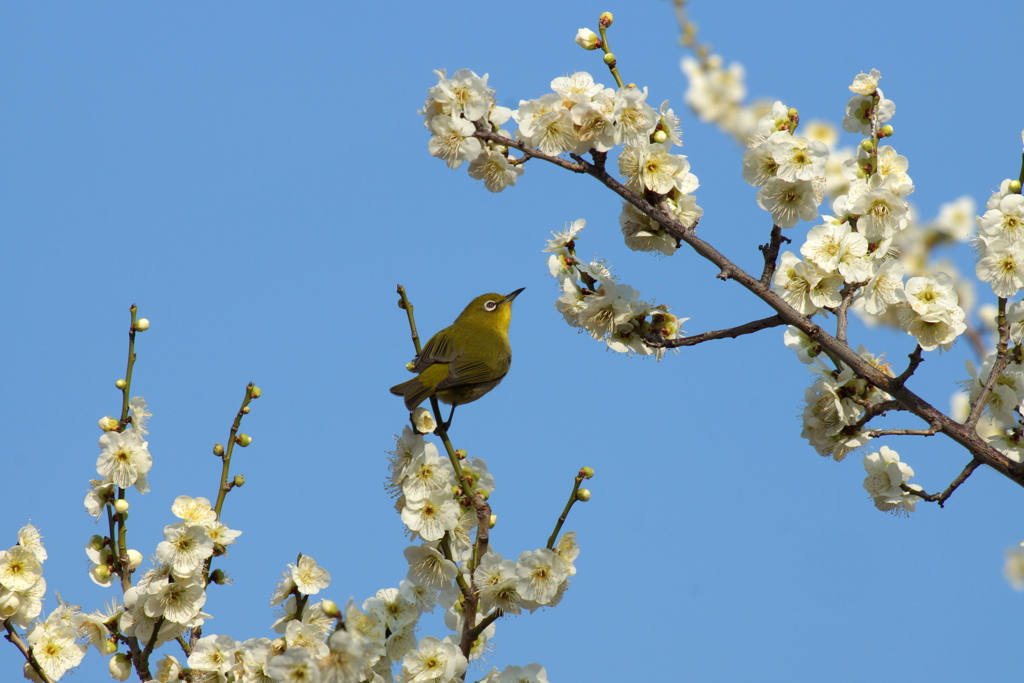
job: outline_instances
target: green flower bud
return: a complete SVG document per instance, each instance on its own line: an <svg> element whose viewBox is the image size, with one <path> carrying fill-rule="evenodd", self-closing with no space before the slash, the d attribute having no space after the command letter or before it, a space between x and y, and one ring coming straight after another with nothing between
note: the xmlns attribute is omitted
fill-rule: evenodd
<svg viewBox="0 0 1024 683"><path fill-rule="evenodd" d="M148 330L150 326L150 321L145 318L140 318L136 320L133 330L141 332Z"/></svg>
<svg viewBox="0 0 1024 683"><path fill-rule="evenodd" d="M583 479L589 479L594 476L594 472L593 468L589 467L582 467L579 474Z"/></svg>
<svg viewBox="0 0 1024 683"><path fill-rule="evenodd" d="M484 489L476 489L475 494L479 496L482 500L487 501L489 498L489 493Z"/></svg>
<svg viewBox="0 0 1024 683"><path fill-rule="evenodd" d="M244 476L240 474L234 476L233 481L233 485L236 487L240 487L244 485L245 481Z"/></svg>
<svg viewBox="0 0 1024 683"><path fill-rule="evenodd" d="M1008 190L1010 193L1019 194L1021 193L1022 186L1020 180L1012 180L1008 185Z"/></svg>
<svg viewBox="0 0 1024 683"><path fill-rule="evenodd" d="M460 460L464 460L467 456L467 451L463 449L458 449L455 451L456 457Z"/></svg>
<svg viewBox="0 0 1024 683"><path fill-rule="evenodd" d="M257 386L253 386L250 394L252 399L258 399L261 395L261 389Z"/></svg>
<svg viewBox="0 0 1024 683"><path fill-rule="evenodd" d="M589 489L581 488L577 491L576 499L581 502L585 502L589 501L591 497L591 493Z"/></svg>
<svg viewBox="0 0 1024 683"><path fill-rule="evenodd" d="M127 654L119 653L110 658L108 665L110 675L116 680L121 681L125 681L131 676L132 670L132 665L130 657Z"/></svg>
<svg viewBox="0 0 1024 683"><path fill-rule="evenodd" d="M226 574L223 570L218 568L210 574L210 581L217 585L223 585L227 583L228 579Z"/></svg>
<svg viewBox="0 0 1024 683"><path fill-rule="evenodd" d="M90 547L95 550L98 551L102 550L105 545L105 539L101 536L97 534L91 536L89 543Z"/></svg>
<svg viewBox="0 0 1024 683"><path fill-rule="evenodd" d="M120 422L114 418L109 416L105 416L98 421L99 428L105 432L110 432L118 430L120 426Z"/></svg>
<svg viewBox="0 0 1024 683"><path fill-rule="evenodd" d="M216 443L213 448L213 454L219 457L224 455L225 450L222 444Z"/></svg>
<svg viewBox="0 0 1024 683"><path fill-rule="evenodd" d="M599 49L603 44L600 38L592 30L585 28L579 29L575 39L576 43L586 50L592 50Z"/></svg>
<svg viewBox="0 0 1024 683"><path fill-rule="evenodd" d="M862 140L859 146L863 151L871 153L875 148L875 143L871 138L867 138Z"/></svg>
<svg viewBox="0 0 1024 683"><path fill-rule="evenodd" d="M890 137L894 135L894 130L892 126L887 124L878 131L879 138L883 138Z"/></svg>
<svg viewBox="0 0 1024 683"><path fill-rule="evenodd" d="M488 525L490 529L493 529L496 525L498 517L496 514L491 514L489 520Z"/></svg>
<svg viewBox="0 0 1024 683"><path fill-rule="evenodd" d="M612 13L608 12L603 12L599 18L599 23L602 27L606 28L611 26L613 22L614 18Z"/></svg>
<svg viewBox="0 0 1024 683"><path fill-rule="evenodd" d="M242 407L240 411L243 414L249 414L250 412L250 406L246 406Z"/></svg>
<svg viewBox="0 0 1024 683"><path fill-rule="evenodd" d="M129 507L129 502L125 499L117 499L114 503L114 508L116 512L123 515L128 511Z"/></svg>
<svg viewBox="0 0 1024 683"><path fill-rule="evenodd" d="M325 599L320 602L321 609L325 615L331 618L337 618L342 615L337 605L333 600Z"/></svg>
<svg viewBox="0 0 1024 683"><path fill-rule="evenodd" d="M118 379L115 383L115 387L120 390L124 390L127 386L127 383L125 379Z"/></svg>
<svg viewBox="0 0 1024 683"><path fill-rule="evenodd" d="M604 63L610 67L614 67L616 60L614 54L609 52L604 55L603 59Z"/></svg>
<svg viewBox="0 0 1024 683"><path fill-rule="evenodd" d="M238 445L242 447L246 447L251 444L253 438L246 434L242 433L235 436L235 441Z"/></svg>

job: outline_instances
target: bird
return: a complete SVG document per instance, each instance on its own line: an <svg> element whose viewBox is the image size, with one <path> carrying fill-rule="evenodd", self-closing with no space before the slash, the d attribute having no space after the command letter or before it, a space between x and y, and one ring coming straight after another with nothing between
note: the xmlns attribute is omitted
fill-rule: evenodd
<svg viewBox="0 0 1024 683"><path fill-rule="evenodd" d="M520 288L507 295L488 293L475 297L450 326L434 334L409 366L411 372L417 373L417 377L389 388L391 393L403 397L407 408L412 411L425 399L435 396L452 407L448 420L439 426L446 431L450 426L455 407L477 400L497 386L508 372L511 362L511 349L508 338L512 301L526 288Z"/></svg>

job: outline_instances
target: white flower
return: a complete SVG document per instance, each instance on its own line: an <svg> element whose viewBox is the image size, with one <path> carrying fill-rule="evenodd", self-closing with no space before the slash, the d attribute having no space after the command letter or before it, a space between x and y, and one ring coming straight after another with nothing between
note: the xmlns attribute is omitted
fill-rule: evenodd
<svg viewBox="0 0 1024 683"><path fill-rule="evenodd" d="M217 516L210 503L209 499L203 497L193 498L189 496L182 495L177 497L172 505L171 510L173 514L189 524L206 525L217 520Z"/></svg>
<svg viewBox="0 0 1024 683"><path fill-rule="evenodd" d="M814 358L821 354L822 347L808 337L801 331L795 327L788 325L784 335L784 343L786 347L796 352L798 359L805 364L810 364L814 362Z"/></svg>
<svg viewBox="0 0 1024 683"><path fill-rule="evenodd" d="M148 597L145 603L144 610L147 616L156 618L161 616L170 621L182 624L187 624L198 615L205 602L207 597L200 577L167 584L155 594Z"/></svg>
<svg viewBox="0 0 1024 683"><path fill-rule="evenodd" d="M619 325L625 324L634 314L634 305L638 300L639 293L631 287L610 281L604 281L596 294L586 298L586 306L577 316L581 326L589 332L594 339L600 340L615 333Z"/></svg>
<svg viewBox="0 0 1024 683"><path fill-rule="evenodd" d="M840 291L844 279L838 274L828 273L813 263L800 261L791 251L783 252L773 280L773 290L803 315L812 315L822 308L832 308L838 306L841 301Z"/></svg>
<svg viewBox="0 0 1024 683"><path fill-rule="evenodd" d="M877 160L877 170L876 175L883 181L884 185L898 197L905 197L913 192L914 188L911 177L906 173L909 163L906 157L897 154L892 146L885 145L878 149Z"/></svg>
<svg viewBox="0 0 1024 683"><path fill-rule="evenodd" d="M786 181L805 180L812 180L825 175L825 165L829 155L827 146L820 142L807 140L806 138L789 136L789 139L773 145L772 156L777 165L776 176Z"/></svg>
<svg viewBox="0 0 1024 683"><path fill-rule="evenodd" d="M775 177L769 179L757 194L757 203L764 210L772 214L774 224L781 228L795 227L800 220L810 221L816 219L819 200L811 182L803 180L791 182Z"/></svg>
<svg viewBox="0 0 1024 683"><path fill-rule="evenodd" d="M983 257L976 266L976 275L981 281L990 283L993 291L997 297L1006 298L1014 296L1024 285L1024 243L1013 243L997 238L986 245Z"/></svg>
<svg viewBox="0 0 1024 683"><path fill-rule="evenodd" d="M406 504L401 513L402 520L411 531L415 532L426 541L436 541L441 539L445 533L455 527L459 518L459 505L453 500L451 490L440 490L416 500L406 499Z"/></svg>
<svg viewBox="0 0 1024 683"><path fill-rule="evenodd" d="M546 246L543 250L545 252L557 252L573 243L576 237L586 226L586 220L581 218L574 221L570 224L566 224L566 229L561 232L557 232L551 231L552 239L547 241Z"/></svg>
<svg viewBox="0 0 1024 683"><path fill-rule="evenodd" d="M468 173L474 179L483 181L485 188L492 192L499 192L507 187L515 185L517 180L524 172L523 166L511 164L505 154L495 150L486 149L470 162Z"/></svg>
<svg viewBox="0 0 1024 683"><path fill-rule="evenodd" d="M979 232L987 239L1004 239L1016 243L1024 242L1024 196L1017 194L1007 194L998 201L998 208L991 208L977 220Z"/></svg>
<svg viewBox="0 0 1024 683"><path fill-rule="evenodd" d="M290 647L284 653L271 658L267 666L267 673L275 681L282 683L320 683L321 677L320 670L317 663L305 647Z"/></svg>
<svg viewBox="0 0 1024 683"><path fill-rule="evenodd" d="M879 126L890 120L895 113L895 106L893 102L885 99L879 88L877 91L878 103L876 107L874 97L870 95L856 95L849 100L846 109L846 115L842 122L844 130L851 133L857 133L868 136L872 134L872 117L876 120Z"/></svg>
<svg viewBox="0 0 1024 683"><path fill-rule="evenodd" d="M568 577L568 568L563 560L550 549L543 548L532 552L524 551L520 556L516 566L517 584L516 588L519 595L523 600L546 604L554 598L562 581Z"/></svg>
<svg viewBox="0 0 1024 683"><path fill-rule="evenodd" d="M613 116L616 123L615 144L639 144L646 142L646 138L657 126L659 118L657 112L645 102L647 95L647 88L641 90L635 87L625 86L616 91L614 112Z"/></svg>
<svg viewBox="0 0 1024 683"><path fill-rule="evenodd" d="M187 662L189 667L203 671L208 671L226 674L231 670L235 661L235 655L238 645L232 638L226 635L207 635L198 640L193 651L189 656Z"/></svg>
<svg viewBox="0 0 1024 683"><path fill-rule="evenodd" d="M1010 548L1006 552L1003 574L1007 580L1015 590L1020 591L1024 590L1024 550L1019 546Z"/></svg>
<svg viewBox="0 0 1024 683"><path fill-rule="evenodd" d="M976 209L973 197L965 195L952 202L941 204L939 214L933 227L941 233L957 241L965 241L969 238L974 225L973 218Z"/></svg>
<svg viewBox="0 0 1024 683"><path fill-rule="evenodd" d="M488 552L481 559L474 573L474 582L480 594L481 601L479 609L484 615L494 609L498 609L507 614L518 614L520 610L517 604L518 597L517 588L518 577L516 571L517 567L516 562L509 560L504 560L501 555L493 552Z"/></svg>
<svg viewBox="0 0 1024 683"><path fill-rule="evenodd" d="M33 655L43 671L53 680L59 679L70 669L78 665L84 657L87 649L86 645L76 643L77 633L71 626L60 621L51 622L48 618L47 622L37 624L30 629L26 637Z"/></svg>
<svg viewBox="0 0 1024 683"><path fill-rule="evenodd" d="M321 660L320 664L327 681L338 683L355 683L366 679L364 672L366 668L366 641L357 633L352 633L343 630L339 630L332 633L327 642L329 652L326 658Z"/></svg>
<svg viewBox="0 0 1024 683"><path fill-rule="evenodd" d="M436 493L447 489L454 481L454 472L450 463L447 458L441 458L435 448L425 448L408 464L407 473L402 483L402 490L407 500L420 500Z"/></svg>
<svg viewBox="0 0 1024 683"><path fill-rule="evenodd" d="M329 586L331 577L329 572L316 564L314 560L307 555L301 555L295 565L289 565L291 573L291 578L299 592L305 595L313 595Z"/></svg>
<svg viewBox="0 0 1024 683"><path fill-rule="evenodd" d="M465 671L467 664L466 659L454 644L440 641L435 637L427 636L420 641L417 649L406 654L402 661L402 670L406 683L424 683L428 682L447 683Z"/></svg>
<svg viewBox="0 0 1024 683"><path fill-rule="evenodd" d="M864 310L871 315L879 315L885 312L886 308L890 305L906 301L906 296L903 289L903 263L895 259L891 259L882 263L877 272L857 294L858 299L863 300Z"/></svg>
<svg viewBox="0 0 1024 683"><path fill-rule="evenodd" d="M669 154L670 142L660 144L643 142L633 145L627 145L619 155L618 164L620 172L626 180L626 186L638 193L648 190L658 194L667 194L681 182L689 171L690 166L685 156Z"/></svg>
<svg viewBox="0 0 1024 683"><path fill-rule="evenodd" d="M888 189L878 188L865 193L856 198L849 206L849 212L860 217L857 220L857 229L871 242L877 242L891 236L899 229L907 213L906 204Z"/></svg>
<svg viewBox="0 0 1024 683"><path fill-rule="evenodd" d="M134 428L142 435L149 434L146 428L148 420L152 415L147 406L145 399L141 397L134 397L129 400L130 412Z"/></svg>
<svg viewBox="0 0 1024 683"><path fill-rule="evenodd" d="M109 477L112 482L122 489L132 486L150 470L152 465L152 458L148 450L148 443L144 441L136 430L130 427L121 432L106 432L99 438L99 445L103 451L99 456L97 462L97 472L104 478Z"/></svg>
<svg viewBox="0 0 1024 683"><path fill-rule="evenodd" d="M410 567L407 576L409 581L421 587L439 589L449 586L459 572L454 563L444 558L442 554L430 545L408 546L403 553Z"/></svg>
<svg viewBox="0 0 1024 683"><path fill-rule="evenodd" d="M879 510L892 512L896 514L907 514L914 511L916 502L921 498L902 489L902 485L914 476L913 470L904 463L900 462L898 453L883 445L879 451L866 455L863 462L867 475L862 485L872 497L875 505Z"/></svg>
<svg viewBox="0 0 1024 683"><path fill-rule="evenodd" d="M807 235L807 239L800 251L808 260L813 262L826 271L833 272L837 270L843 275L846 282L863 282L870 278L871 265L867 257L868 244L863 235L853 231L848 223L838 225L827 223L811 229Z"/></svg>
<svg viewBox="0 0 1024 683"><path fill-rule="evenodd" d="M438 85L430 89L430 94L436 102L440 104L448 114L454 117L462 115L470 121L477 121L487 113L490 102L487 92L487 85L488 73L481 77L468 69L459 69L450 80L445 77L447 71L441 70L435 71L439 79Z"/></svg>
<svg viewBox="0 0 1024 683"><path fill-rule="evenodd" d="M853 82L849 87L852 92L864 95L872 95L877 88L881 76L879 71L875 69L871 69L870 74L859 73L855 78Z"/></svg>
<svg viewBox="0 0 1024 683"><path fill-rule="evenodd" d="M506 667L501 673L496 683L548 683L546 669L539 664L535 663L522 667L511 665Z"/></svg>
<svg viewBox="0 0 1024 683"><path fill-rule="evenodd" d="M565 98L574 100L573 104L589 101L603 90L603 86L594 82L593 77L587 72L576 72L569 76L559 77L552 80L550 84L551 89Z"/></svg>
<svg viewBox="0 0 1024 683"><path fill-rule="evenodd" d="M18 544L6 551L0 551L0 586L11 591L23 591L32 587L42 576L42 567L38 557L31 549Z"/></svg>
<svg viewBox="0 0 1024 683"><path fill-rule="evenodd" d="M431 155L445 160L449 168L456 169L460 167L464 161L473 161L482 151L481 141L474 136L475 128L471 121L453 116L438 115L431 119L430 128L433 135L428 142L428 150Z"/></svg>
<svg viewBox="0 0 1024 683"><path fill-rule="evenodd" d="M17 536L19 545L28 549L32 552L40 563L47 559L47 553L42 543L42 537L38 530L32 524L28 524L19 530Z"/></svg>
<svg viewBox="0 0 1024 683"><path fill-rule="evenodd" d="M623 202L622 210L619 217L619 222L627 247L633 250L646 252L657 251L666 256L672 255L678 249L678 241L666 232L660 225L653 221L645 214L628 202Z"/></svg>
<svg viewBox="0 0 1024 683"><path fill-rule="evenodd" d="M186 577L199 567L201 563L213 555L213 543L209 538L204 529L200 526L183 523L177 523L164 527L164 540L156 547L156 558L159 563L169 565L172 569L174 575L178 577Z"/></svg>
<svg viewBox="0 0 1024 683"><path fill-rule="evenodd" d="M754 139L766 140L776 133L781 132L791 135L793 122L790 116L789 108L782 101L777 101L772 104L769 110L762 115L758 120L756 124L756 135Z"/></svg>

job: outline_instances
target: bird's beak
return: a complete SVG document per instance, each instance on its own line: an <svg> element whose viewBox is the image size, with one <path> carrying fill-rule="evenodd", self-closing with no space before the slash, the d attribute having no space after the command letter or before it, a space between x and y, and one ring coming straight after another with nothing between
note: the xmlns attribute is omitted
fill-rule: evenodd
<svg viewBox="0 0 1024 683"><path fill-rule="evenodd" d="M499 304L500 305L506 303L511 303L521 292L525 290L525 287L516 290L509 294L504 297Z"/></svg>

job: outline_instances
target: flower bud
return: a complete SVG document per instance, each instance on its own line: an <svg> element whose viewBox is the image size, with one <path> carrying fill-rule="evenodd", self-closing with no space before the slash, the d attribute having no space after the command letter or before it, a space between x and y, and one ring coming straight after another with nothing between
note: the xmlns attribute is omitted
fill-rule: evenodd
<svg viewBox="0 0 1024 683"><path fill-rule="evenodd" d="M0 620L5 620L17 613L21 603L20 598L16 592L4 589L0 591Z"/></svg>
<svg viewBox="0 0 1024 683"><path fill-rule="evenodd" d="M667 133L663 130L660 129L655 131L652 135L652 141L658 144L664 143L668 137Z"/></svg>
<svg viewBox="0 0 1024 683"><path fill-rule="evenodd" d="M116 431L120 426L120 422L112 417L106 416L97 421L99 426L104 432Z"/></svg>
<svg viewBox="0 0 1024 683"><path fill-rule="evenodd" d="M603 59L604 63L610 67L614 67L616 62L616 58L615 58L614 54L609 52L604 55Z"/></svg>
<svg viewBox="0 0 1024 683"><path fill-rule="evenodd" d="M124 390L127 386L127 384L126 380L122 378L115 381L115 387L120 390Z"/></svg>
<svg viewBox="0 0 1024 683"><path fill-rule="evenodd" d="M235 436L235 441L238 445L242 447L246 447L251 444L253 438L246 434L242 433Z"/></svg>
<svg viewBox="0 0 1024 683"><path fill-rule="evenodd" d="M455 451L456 457L460 460L464 460L467 456L468 455L466 450L464 449L458 449Z"/></svg>
<svg viewBox="0 0 1024 683"><path fill-rule="evenodd" d="M117 642L115 638L110 638L103 641L102 646L99 648L102 654L107 655L111 655L116 653L118 648Z"/></svg>
<svg viewBox="0 0 1024 683"><path fill-rule="evenodd" d="M496 514L491 514L490 516L488 525L490 529L493 529L496 525L498 517Z"/></svg>
<svg viewBox="0 0 1024 683"><path fill-rule="evenodd" d="M411 362L410 362L405 365L407 370L411 372L412 371L414 370L415 364Z"/></svg>
<svg viewBox="0 0 1024 683"><path fill-rule="evenodd" d="M437 424L433 416L429 411L422 407L417 407L412 414L411 419L417 431L422 434L427 434L431 433L437 428Z"/></svg>
<svg viewBox="0 0 1024 683"><path fill-rule="evenodd" d="M894 128L889 124L885 124L878 132L879 138L883 138L890 137L894 135Z"/></svg>
<svg viewBox="0 0 1024 683"><path fill-rule="evenodd" d="M219 457L224 455L225 450L222 444L216 443L213 448L213 454Z"/></svg>
<svg viewBox="0 0 1024 683"><path fill-rule="evenodd" d="M602 27L606 28L611 26L613 22L613 17L612 13L608 12L603 12L599 18L599 23Z"/></svg>
<svg viewBox="0 0 1024 683"><path fill-rule="evenodd" d="M125 653L119 653L110 658L108 665L109 672L113 678L119 681L125 681L131 676L132 670L131 659Z"/></svg>
<svg viewBox="0 0 1024 683"><path fill-rule="evenodd" d="M475 491L475 494L481 498L482 500L487 501L489 497L489 492L484 489L479 489Z"/></svg>
<svg viewBox="0 0 1024 683"><path fill-rule="evenodd" d="M581 502L585 502L589 501L591 497L591 493L589 489L581 488L577 491L576 499Z"/></svg>
<svg viewBox="0 0 1024 683"><path fill-rule="evenodd" d="M320 605L322 611L327 617L337 619L341 614L337 604L332 600L326 599L321 601Z"/></svg>
<svg viewBox="0 0 1024 683"><path fill-rule="evenodd" d="M243 414L249 414L250 412L250 406L245 406L243 407L242 407L240 412Z"/></svg>
<svg viewBox="0 0 1024 683"><path fill-rule="evenodd" d="M150 326L150 321L145 318L140 318L135 321L133 329L140 332L148 330Z"/></svg>
<svg viewBox="0 0 1024 683"><path fill-rule="evenodd" d="M128 568L133 570L140 566L143 560L142 554L138 551L133 549L127 549L128 563Z"/></svg>
<svg viewBox="0 0 1024 683"><path fill-rule="evenodd" d="M210 573L210 581L217 585L224 585L227 581L227 575L223 570L219 568Z"/></svg>
<svg viewBox="0 0 1024 683"><path fill-rule="evenodd" d="M593 468L589 467L584 467L580 469L579 475L584 479L589 479L594 476L594 472Z"/></svg>
<svg viewBox="0 0 1024 683"><path fill-rule="evenodd" d="M869 153L875 149L875 145L874 141L870 138L865 138L859 145L862 150Z"/></svg>
<svg viewBox="0 0 1024 683"><path fill-rule="evenodd" d="M232 482L235 487L240 487L244 485L245 481L244 476L240 474L235 475Z"/></svg>
<svg viewBox="0 0 1024 683"><path fill-rule="evenodd" d="M287 644L284 638L275 638L271 643L271 650L267 658L285 653L284 652L287 648Z"/></svg>
<svg viewBox="0 0 1024 683"><path fill-rule="evenodd" d="M126 513L129 508L129 502L125 499L117 499L114 503L114 508L117 513L122 514Z"/></svg>
<svg viewBox="0 0 1024 683"><path fill-rule="evenodd" d="M1012 180L1008 185L1008 192L1016 194L1020 194L1022 188L1020 180Z"/></svg>
<svg viewBox="0 0 1024 683"><path fill-rule="evenodd" d="M574 41L584 49L589 50L599 49L603 43L599 37L594 32L587 28L580 28Z"/></svg>
<svg viewBox="0 0 1024 683"><path fill-rule="evenodd" d="M107 584L111 578L111 573L109 568L105 565L95 565L90 571L91 576L95 582L101 585Z"/></svg>
<svg viewBox="0 0 1024 683"><path fill-rule="evenodd" d="M252 399L260 398L261 394L261 389L257 386L253 386L250 394Z"/></svg>

